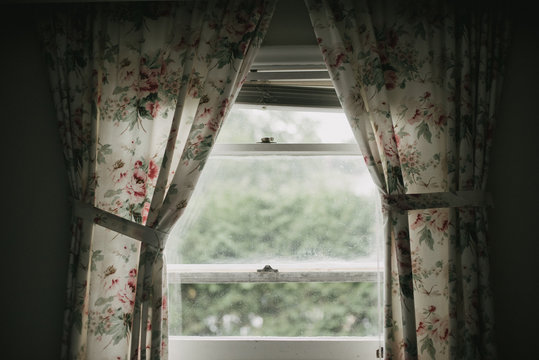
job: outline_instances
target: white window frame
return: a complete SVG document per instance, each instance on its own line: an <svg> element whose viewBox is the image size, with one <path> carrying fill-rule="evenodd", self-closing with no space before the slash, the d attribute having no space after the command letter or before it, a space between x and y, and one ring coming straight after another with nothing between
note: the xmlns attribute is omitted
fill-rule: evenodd
<svg viewBox="0 0 539 360"><path fill-rule="evenodd" d="M169 359L210 360L320 360L338 359L342 360L375 359L382 344L382 338L376 337L222 337L169 336ZM381 282L383 278L383 270L377 262L340 262L330 263L288 264L275 263L266 264L168 264L167 269L169 284L240 283L244 282L259 283L292 282ZM361 156L357 144L299 144L258 143L254 144L215 144L211 155L220 157L257 155L262 156L280 155L299 156L350 155ZM264 270L264 265L270 265L274 271Z"/></svg>
<svg viewBox="0 0 539 360"><path fill-rule="evenodd" d="M206 360L341 360L374 359L383 356L382 337L217 337L169 336L169 359ZM291 54L291 48L270 49L266 54L261 48L261 62L253 64L253 69L236 102L246 107L263 108L277 106L281 108L310 108L309 111L325 111L332 109L341 111L337 96L332 88L304 86L315 84L314 80L329 81L327 73L319 72L324 65L317 60L309 61L308 71L304 71L306 59L300 57L292 66L286 64L287 60L278 63L270 54ZM167 266L169 284L191 283L292 282L382 282L383 270L380 263L351 263L323 263L303 265L295 264L194 265L172 264ZM314 156L327 155L361 155L357 144L299 144L258 143L254 144L215 144L211 156L288 155ZM319 49L301 49L298 54L306 53L319 54ZM264 271L264 265L270 265L274 271ZM293 87L299 83L303 88ZM284 81L272 82L276 79Z"/></svg>

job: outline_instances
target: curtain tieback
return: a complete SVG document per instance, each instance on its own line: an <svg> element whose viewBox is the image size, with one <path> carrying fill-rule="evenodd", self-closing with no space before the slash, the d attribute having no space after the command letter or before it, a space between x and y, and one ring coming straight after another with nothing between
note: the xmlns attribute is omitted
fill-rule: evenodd
<svg viewBox="0 0 539 360"><path fill-rule="evenodd" d="M129 220L113 214L83 202L75 199L73 203L74 214L82 219L104 227L137 240L158 249L163 250L168 236L168 233L163 232Z"/></svg>
<svg viewBox="0 0 539 360"><path fill-rule="evenodd" d="M387 210L394 211L420 210L425 209L459 207L483 207L492 206L493 202L490 193L480 190L474 190L470 191L440 192L428 193L406 194L396 194L392 195L382 194L382 207Z"/></svg>

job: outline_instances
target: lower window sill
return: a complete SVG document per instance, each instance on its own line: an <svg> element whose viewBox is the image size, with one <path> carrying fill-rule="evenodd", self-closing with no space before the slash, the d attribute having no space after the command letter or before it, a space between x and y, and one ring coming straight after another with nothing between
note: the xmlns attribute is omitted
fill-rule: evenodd
<svg viewBox="0 0 539 360"><path fill-rule="evenodd" d="M169 359L210 360L321 360L336 359L343 360L376 359L376 351L381 345L381 338L375 337L300 337L296 338L286 337L197 337L169 336Z"/></svg>

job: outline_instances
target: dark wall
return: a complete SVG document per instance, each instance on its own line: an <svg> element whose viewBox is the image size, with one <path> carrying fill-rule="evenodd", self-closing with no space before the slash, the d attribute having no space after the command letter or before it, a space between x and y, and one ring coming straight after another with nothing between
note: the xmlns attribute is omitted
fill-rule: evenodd
<svg viewBox="0 0 539 360"><path fill-rule="evenodd" d="M33 17L24 14L21 8L3 6L0 12L1 80L0 93L1 113L2 197L2 222L7 226L2 228L2 284L3 334L1 359L59 359L70 235L69 231L70 215L68 205L68 186L59 137L56 128L54 111L48 87L47 72L43 61L35 31Z"/></svg>
<svg viewBox="0 0 539 360"><path fill-rule="evenodd" d="M539 153L539 93L537 89L539 81L539 32L531 7L518 6L524 2L517 1L512 8L514 12L513 40L504 85L492 156L493 160L489 178L489 188L493 194L495 206L490 213L492 280L495 299L495 313L497 328L497 340L500 359L531 358L536 351L539 317L538 301L539 293L539 281L535 272L539 250L539 232L537 228L539 212L539 165L538 161Z"/></svg>

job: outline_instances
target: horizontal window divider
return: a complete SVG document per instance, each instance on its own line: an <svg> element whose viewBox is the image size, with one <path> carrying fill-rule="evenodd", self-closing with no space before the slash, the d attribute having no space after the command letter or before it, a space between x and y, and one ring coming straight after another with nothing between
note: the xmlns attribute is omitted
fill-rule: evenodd
<svg viewBox="0 0 539 360"><path fill-rule="evenodd" d="M380 341L380 338L376 336L319 336L307 337L303 336L292 337L270 336L192 336L170 335L168 340L181 341L198 341L202 342L225 341L248 342L252 341L285 342L318 342L322 341L326 342L376 342Z"/></svg>
<svg viewBox="0 0 539 360"><path fill-rule="evenodd" d="M329 143L323 144L297 143L257 143L255 144L215 144L212 151L212 156L225 156L258 155L297 155L305 156L338 155L350 155L361 156L358 144Z"/></svg>
<svg viewBox="0 0 539 360"><path fill-rule="evenodd" d="M268 81L291 80L301 80L305 81L322 80L329 80L330 78L328 71L258 71L256 72L250 72L246 78L246 81L264 80Z"/></svg>
<svg viewBox="0 0 539 360"><path fill-rule="evenodd" d="M344 266L326 267L307 265L298 266L292 265L276 265L272 266L278 272L268 271L257 271L264 266L251 264L243 265L224 265L218 264L214 265L196 264L169 264L167 268L169 284L198 284L221 283L269 283L312 282L376 282L381 280L382 269L373 264L369 264L352 266L348 265Z"/></svg>

